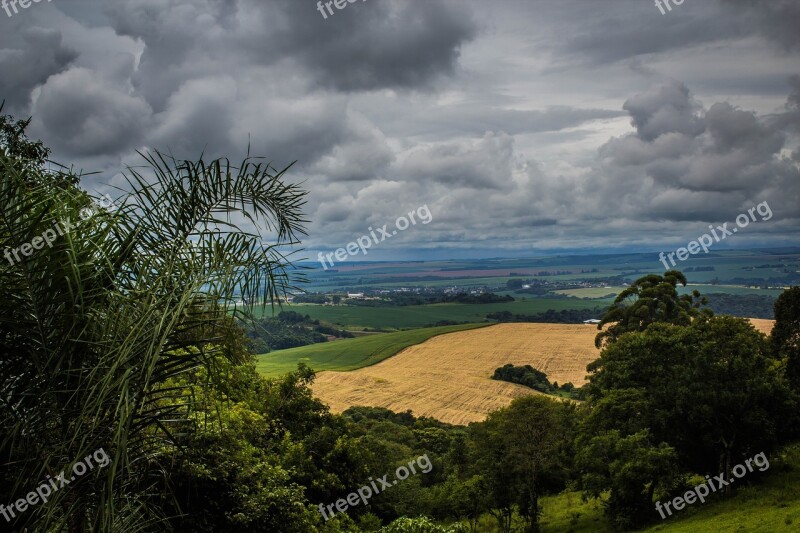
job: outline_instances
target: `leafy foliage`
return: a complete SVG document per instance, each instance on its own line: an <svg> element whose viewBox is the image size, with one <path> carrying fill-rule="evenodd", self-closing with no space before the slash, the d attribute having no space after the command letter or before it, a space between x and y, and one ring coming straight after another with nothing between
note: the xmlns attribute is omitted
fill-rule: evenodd
<svg viewBox="0 0 800 533"><path fill-rule="evenodd" d="M574 406L568 403L558 403L540 396L529 396L515 399L509 407L491 413L484 424L474 427L474 436L476 448L476 462L487 489L490 511L496 517L500 531L507 532L511 530L514 506L524 520L525 531L539 532L539 497L548 490L563 489L573 456L572 443L577 418L574 413Z"/></svg>
<svg viewBox="0 0 800 533"><path fill-rule="evenodd" d="M668 487L676 478L675 465L682 472L715 473L721 471L730 477L730 467L737 460L761 451L768 453L787 438L780 428L795 408L765 337L746 320L730 317L699 317L690 325L652 324L645 331L626 334L605 348L596 362L590 364L589 413L582 432L584 486L592 496L598 496L600 487L611 490L610 513L615 521L629 526L639 524L653 511L648 499L656 487ZM614 477L611 460L621 461L625 468L641 470L641 475L625 480L625 484L636 482L638 487L618 485L623 481ZM610 452L633 436L637 452L615 456ZM639 457L661 457L652 464L664 467L651 471L636 465Z"/></svg>
<svg viewBox="0 0 800 533"><path fill-rule="evenodd" d="M59 168L54 171L44 170L51 151L40 141L34 141L27 138L26 130L32 119L14 121L10 115L2 115L4 102L0 102L0 152L4 157L4 165L10 167L27 182L34 184L38 183L51 185L69 189L77 186L80 178L72 173L63 171Z"/></svg>
<svg viewBox="0 0 800 533"><path fill-rule="evenodd" d="M123 207L113 213L103 211L84 221L78 215L91 200L75 186L53 187L46 172L6 153L0 154L0 249L20 247L60 223L64 234L21 261L0 265L0 295L5 303L0 312L0 435L0 454L6 479L12 480L2 492L3 498L28 492L31 479L43 479L102 446L112 456L113 465L54 494L50 500L18 518L14 528L139 531L163 517L150 489L162 483L168 469L161 461L164 451L176 442L176 431L191 414L192 398L176 403L168 400L182 397L182 389L162 387L170 380L201 366L213 375L216 357L233 355L221 345L230 330L229 310L238 298L266 304L278 298L298 279L279 247L296 243L296 235L302 234L304 191L282 182L282 173L248 159L237 168L223 158L209 163L168 160L159 154L145 157L151 171L129 170L130 194L116 202ZM264 247L261 231L273 231L277 243ZM241 230L233 215L250 221L254 230Z"/></svg>
<svg viewBox="0 0 800 533"><path fill-rule="evenodd" d="M800 287L792 287L781 294L775 303L774 309L776 321L772 333L772 348L775 354L786 359L788 377L796 391L800 392Z"/></svg>
<svg viewBox="0 0 800 533"><path fill-rule="evenodd" d="M699 307L708 303L696 290L690 295L678 296L677 285L687 286L687 279L680 271L666 271L663 276L654 274L645 276L637 280L618 295L598 325L600 331L606 324L612 324L596 336L595 343L598 348L607 343L615 342L623 333L644 331L649 325L658 322L687 326L691 323L692 318L700 314ZM711 311L703 310L704 315Z"/></svg>
<svg viewBox="0 0 800 533"><path fill-rule="evenodd" d="M722 293L710 293L706 295L708 302L708 306L715 314L719 314L750 318L774 319L774 306L776 299L773 297L765 295L734 295Z"/></svg>
<svg viewBox="0 0 800 533"><path fill-rule="evenodd" d="M554 384L549 381L546 374L534 368L530 365L518 366L511 364L507 364L502 367L495 369L492 379L505 381L523 385L546 394L555 394L561 392L572 397L575 390L574 384L566 383L559 387L557 383Z"/></svg>
<svg viewBox="0 0 800 533"><path fill-rule="evenodd" d="M550 309L543 313L538 313L534 315L513 314L509 311L501 311L488 314L486 318L490 320L495 320L499 322L524 322L547 323L580 323L584 321L595 317L601 315L602 311L600 307L596 307L591 309L566 309L558 311Z"/></svg>
<svg viewBox="0 0 800 533"><path fill-rule="evenodd" d="M393 522L379 531L382 533L459 533L468 531L463 526L457 525L450 527L439 526L426 517L409 518L403 517Z"/></svg>

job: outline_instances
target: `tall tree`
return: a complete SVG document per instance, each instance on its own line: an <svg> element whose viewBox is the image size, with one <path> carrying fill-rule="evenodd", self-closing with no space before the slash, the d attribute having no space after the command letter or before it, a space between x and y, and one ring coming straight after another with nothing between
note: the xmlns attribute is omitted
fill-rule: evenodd
<svg viewBox="0 0 800 533"><path fill-rule="evenodd" d="M525 521L525 531L538 532L540 514L539 497L568 469L575 418L572 404L557 402L539 395L517 398L507 407L491 413L484 424L475 428L475 441L477 446L479 469L491 496L493 512L502 531L510 531L514 506Z"/></svg>
<svg viewBox="0 0 800 533"><path fill-rule="evenodd" d="M649 431L645 430L627 435L615 430L594 435L580 447L576 462L582 473L581 485L587 497L598 498L608 495L605 504L605 511L615 529L624 531L641 527L653 518L653 496L657 493L667 493L683 481L675 450L664 442L654 445Z"/></svg>
<svg viewBox="0 0 800 533"><path fill-rule="evenodd" d="M144 156L150 171L128 170L130 193L117 201L120 207L114 212L101 211L85 221L78 215L88 204L87 194L74 187L52 187L43 168L22 167L14 153L0 152L0 250L19 250L15 260L0 263L0 377L0 455L8 484L1 491L4 501L13 501L32 490L31 484L55 474L101 447L114 459L106 469L91 471L53 494L48 501L16 517L14 528L125 531L151 529L159 517L149 488L161 486L166 468L159 459L175 440L173 432L191 412L191 401L167 401L182 396L182 388L165 388L163 384L194 368L205 367L213 377L216 357L233 357L236 351L223 349L232 311L240 300L266 305L278 300L299 279L282 247L295 245L303 230L304 191L283 181L283 172L249 158L237 166L224 159L197 162L173 160L158 154ZM242 221L250 222L252 229L241 229ZM263 244L267 233L274 244Z"/></svg>
<svg viewBox="0 0 800 533"><path fill-rule="evenodd" d="M605 344L614 342L624 333L644 330L652 323L661 322L679 325L688 325L692 319L700 313L699 308L708 302L696 290L690 295L678 295L677 285L687 286L687 279L681 272L672 270L662 275L651 274L640 278L618 295L597 326L600 331L606 324L611 324L605 331L601 331L595 338L595 343L598 348ZM704 309L704 314L711 314L710 310Z"/></svg>
<svg viewBox="0 0 800 533"><path fill-rule="evenodd" d="M683 471L713 474L724 472L729 479L731 466L744 457L763 451L769 453L782 439L781 422L791 414L792 404L788 389L765 337L744 319L723 316L696 318L689 327L655 323L642 332L629 333L606 347L597 361L589 365L590 376L591 414L587 419L583 442L595 447L600 441L590 442L594 436L605 436L617 431L617 440L646 432L647 438L641 441L652 447L665 445L674 450ZM615 478L609 474L603 474L610 484ZM646 456L653 452L639 446ZM637 508L644 506L647 501L641 500ZM643 489L648 480L640 479Z"/></svg>
<svg viewBox="0 0 800 533"><path fill-rule="evenodd" d="M772 346L776 355L786 359L787 376L795 390L800 392L800 287L793 287L783 292L776 300L774 306L775 323L771 335Z"/></svg>

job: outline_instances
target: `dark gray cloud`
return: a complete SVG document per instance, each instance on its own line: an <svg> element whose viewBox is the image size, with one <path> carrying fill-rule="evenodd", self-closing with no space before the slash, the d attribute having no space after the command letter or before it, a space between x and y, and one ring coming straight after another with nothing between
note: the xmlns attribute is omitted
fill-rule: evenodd
<svg viewBox="0 0 800 533"><path fill-rule="evenodd" d="M590 18L579 28L566 34L565 38L553 42L553 47L567 58L589 62L593 65L618 61L685 48L753 33L755 29L748 27L748 21L738 16L720 16L720 6L715 2L697 2L675 6L671 12L662 15L652 1L636 2L625 0L611 0L593 5ZM587 18L587 4L583 2L570 3L575 17ZM567 13L567 9L556 11L563 15Z"/></svg>
<svg viewBox="0 0 800 533"><path fill-rule="evenodd" d="M42 88L33 109L34 119L32 133L47 133L53 149L79 156L116 155L126 150L134 149L142 141L145 130L151 123L151 111L145 100L127 94L97 78L91 70L75 68L49 78Z"/></svg>
<svg viewBox="0 0 800 533"><path fill-rule="evenodd" d="M456 69L461 45L475 37L477 29L465 6L452 0L429 0L423 3L374 1L358 2L324 20L312 1L280 0L265 2L253 0L121 0L105 7L117 33L142 40L145 48L135 82L155 109L162 110L168 98L187 78L222 71L233 72L252 65L272 66L289 60L302 68L311 85L343 91L375 90L387 88L424 90L443 76L451 75Z"/></svg>
<svg viewBox="0 0 800 533"><path fill-rule="evenodd" d="M539 249L609 246L652 246L671 239L684 240L767 199L776 217L736 240L744 246L765 236L782 242L794 237L800 224L800 83L796 26L798 2L688 1L663 16L652 3L629 0L503 0L492 3L476 0L368 0L353 3L324 20L311 0L77 0L33 7L11 20L0 20L0 95L13 103L15 115L35 117L31 131L53 148L56 159L102 174L85 181L89 189L107 182L122 185L119 169L140 163L136 150L164 149L181 158L228 156L235 160L248 150L280 167L297 160L288 177L309 188L310 247L337 247L422 205L429 205L435 222L403 233L369 258L381 258L395 250L473 250L526 253Z"/></svg>
<svg viewBox="0 0 800 533"><path fill-rule="evenodd" d="M396 170L399 175L413 181L419 181L435 177L437 183L449 186L465 186L476 192L481 189L509 190L512 185L511 177L514 158L514 138L506 134L487 133L483 138L477 141L461 142L450 142L413 150L408 153Z"/></svg>
<svg viewBox="0 0 800 533"><path fill-rule="evenodd" d="M478 137L489 131L501 131L512 135L549 132L556 132L579 126L591 121L617 118L626 116L625 111L610 109L585 109L562 105L552 106L539 110L511 109L483 105L463 104L444 105L424 102L398 102L389 109L382 109L381 128L388 135L411 135L434 139L468 135Z"/></svg>
<svg viewBox="0 0 800 533"><path fill-rule="evenodd" d="M552 33L556 35L563 32L565 37L551 40L551 46L565 61L574 60L594 65L627 60L715 43L729 42L752 36L758 36L787 52L796 51L800 46L800 3L795 0L713 0L683 4L662 15L652 2L633 2L629 0L604 0L601 9L599 3L594 4L589 18L586 2L574 1L552 2L545 0L539 7L554 18ZM573 28L582 17L586 22ZM641 69L642 63L636 62L631 65ZM565 31L572 24L572 31Z"/></svg>
<svg viewBox="0 0 800 533"><path fill-rule="evenodd" d="M666 133L676 133L692 136L699 135L704 129L701 118L696 115L700 105L689 97L689 90L684 84L676 82L669 82L661 85L631 98L626 101L622 108L632 116L632 125L636 128L638 138L647 141L652 141Z"/></svg>
<svg viewBox="0 0 800 533"><path fill-rule="evenodd" d="M619 186L624 183L626 197L633 200L626 208L630 216L648 220L679 220L712 222L733 216L748 202L770 201L782 218L793 219L800 217L800 167L785 157L784 150L791 147L786 130L792 112L762 117L756 113L738 108L726 102L715 103L706 110L700 107L683 84L674 81L660 85L629 99L624 106L631 114L637 132L609 141L599 151L607 200L619 194Z"/></svg>
<svg viewBox="0 0 800 533"><path fill-rule="evenodd" d="M771 0L767 1L753 0L722 0L730 9L744 19L751 30L757 32L766 39L776 44L788 52L800 50L800 3L795 0Z"/></svg>
<svg viewBox="0 0 800 533"><path fill-rule="evenodd" d="M52 75L62 72L78 55L76 51L64 45L61 32L55 29L34 26L30 27L17 27L17 33L0 31L0 94L0 100L5 99L7 103L6 111L16 112L25 108L29 101L31 91L38 85L43 83ZM9 23L3 19L2 24Z"/></svg>
<svg viewBox="0 0 800 533"><path fill-rule="evenodd" d="M469 9L464 3L453 0L428 0L424 2L390 2L369 0L348 4L346 8L325 19L318 13L311 14L309 10L315 3L281 0L284 19L267 43L283 57L292 57L311 70L317 84L337 90L349 91L382 89L386 88L419 90L430 87L439 77L452 75L457 67L461 46L477 36L477 27ZM268 11L261 11L263 16L273 16ZM263 50L253 51L263 54Z"/></svg>

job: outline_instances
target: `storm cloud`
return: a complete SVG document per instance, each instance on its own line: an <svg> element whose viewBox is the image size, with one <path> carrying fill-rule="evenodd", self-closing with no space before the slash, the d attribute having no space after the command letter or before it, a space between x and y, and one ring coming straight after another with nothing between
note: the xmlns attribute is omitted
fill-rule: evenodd
<svg viewBox="0 0 800 533"><path fill-rule="evenodd" d="M54 159L100 175L86 177L87 189L122 183L119 172L141 162L136 151L161 149L181 158L260 155L279 168L296 161L288 176L309 189L309 235L304 244L312 251L334 248L421 205L428 205L436 222L399 236L369 258L451 257L451 253L533 254L543 250L638 248L683 241L711 223L724 222L756 202L768 201L776 216L736 240L739 245L783 243L796 237L800 215L800 42L796 29L800 15L797 2L726 0L688 2L664 16L650 2L561 0L480 2L476 0L370 0L352 3L324 19L312 0L79 0L37 5L0 24L0 97L18 118L33 117L31 132L53 148Z"/></svg>

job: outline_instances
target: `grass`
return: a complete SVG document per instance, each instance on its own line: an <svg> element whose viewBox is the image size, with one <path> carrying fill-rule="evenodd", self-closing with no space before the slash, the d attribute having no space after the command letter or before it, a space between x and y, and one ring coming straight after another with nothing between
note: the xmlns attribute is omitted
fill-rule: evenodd
<svg viewBox="0 0 800 533"><path fill-rule="evenodd" d="M427 328L383 334L316 344L274 352L257 356L256 368L261 373L269 377L279 376L295 370L299 362L303 362L316 371L329 370L349 371L372 365L394 355L406 347L420 343L438 335L482 327L489 324L468 324L462 325Z"/></svg>
<svg viewBox="0 0 800 533"><path fill-rule="evenodd" d="M646 528L643 532L674 532L678 533L713 532L787 532L800 530L800 493L797 489L800 469L800 444L794 444L770 459L770 469L756 484L739 488L731 499L725 500L718 497L703 504L695 503L664 521ZM541 503L544 512L541 521L543 533L609 533L613 531L603 515L602 505L596 501L582 502L578 492L565 492L559 495L542 498Z"/></svg>
<svg viewBox="0 0 800 533"><path fill-rule="evenodd" d="M690 284L686 287L678 286L678 292L681 294L689 294L695 289L700 291L704 295L712 293L723 293L733 295L765 295L777 297L784 291L780 289L763 289L729 285L716 285ZM553 292L570 296L589 299L602 298L611 293L617 294L624 289L620 287L609 287L607 288L584 288L559 290Z"/></svg>
<svg viewBox="0 0 800 533"><path fill-rule="evenodd" d="M473 323L485 321L487 314L500 311L509 311L515 314L532 315L545 312L550 308L557 311L569 309L590 309L596 306L604 308L611 304L611 299L599 300L528 298L524 301L520 300L511 302L488 304L461 304L455 303L414 306L378 307L316 305L312 304L294 304L283 309L290 310L349 329L375 328L398 329L421 328L444 320Z"/></svg>
<svg viewBox="0 0 800 533"><path fill-rule="evenodd" d="M784 291L781 289L770 289L752 288L740 286L722 285L689 284L685 288L679 286L679 293L686 294L696 289L703 295L714 293L723 293L733 295L761 295L777 297L781 295Z"/></svg>
<svg viewBox="0 0 800 533"><path fill-rule="evenodd" d="M553 291L559 294L562 294L579 298L594 299L604 298L611 294L615 295L622 291L623 287L597 287L595 288L589 288L569 289Z"/></svg>

